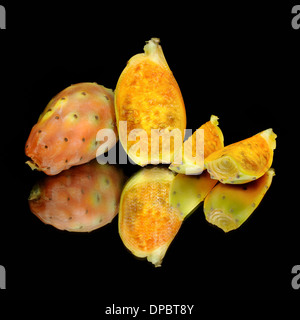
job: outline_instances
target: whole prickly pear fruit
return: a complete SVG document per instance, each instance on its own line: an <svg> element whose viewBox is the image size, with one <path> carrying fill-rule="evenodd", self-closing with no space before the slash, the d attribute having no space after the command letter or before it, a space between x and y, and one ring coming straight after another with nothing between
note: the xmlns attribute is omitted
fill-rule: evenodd
<svg viewBox="0 0 300 320"><path fill-rule="evenodd" d="M32 169L36 169L44 172L49 175L54 175L75 165L86 163L95 158L97 149L101 145L96 139L97 132L101 129L106 128L113 129L117 138L117 133L114 106L114 96L112 90L104 87L95 83L80 83L71 86L63 90L52 99L47 106L32 129L26 144L25 154L32 159L27 162ZM110 148L114 145L107 145Z"/></svg>
<svg viewBox="0 0 300 320"><path fill-rule="evenodd" d="M29 205L32 212L42 221L53 226L58 229L62 230L82 232L88 232L101 227L111 222L118 212L120 196L124 180L123 174L116 166L110 165L100 165L95 160L89 163L72 168L52 177L46 177L34 186L29 197Z"/></svg>
<svg viewBox="0 0 300 320"><path fill-rule="evenodd" d="M146 168L142 169L132 177L127 183L122 192L120 203L119 222L119 234L125 246L136 256L142 258L147 257L148 261L153 263L156 267L160 266L163 258L168 248L178 231L182 223L181 217L177 208L172 208L169 203L169 198L170 186L174 178L174 174L166 168L156 167L151 168Z"/></svg>

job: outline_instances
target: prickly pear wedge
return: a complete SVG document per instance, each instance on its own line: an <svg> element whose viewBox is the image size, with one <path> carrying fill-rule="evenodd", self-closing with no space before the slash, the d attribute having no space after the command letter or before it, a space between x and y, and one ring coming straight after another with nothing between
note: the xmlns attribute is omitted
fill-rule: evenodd
<svg viewBox="0 0 300 320"><path fill-rule="evenodd" d="M271 166L273 159L273 151L276 147L276 135L272 129L268 129L249 138L227 146L209 155L205 160L205 166L210 174L212 179L217 179L223 183L234 184L240 184L249 182L258 178L265 174L265 173Z"/></svg>
<svg viewBox="0 0 300 320"><path fill-rule="evenodd" d="M169 167L169 169L178 173L189 175L197 175L201 174L204 168L204 159L208 157L212 153L224 147L224 139L223 134L221 130L218 126L218 117L211 115L210 121L209 121L202 125L199 129L195 131L192 136L187 139L184 143L182 149L177 152L182 152L182 162L176 163L178 155L176 152L173 163ZM203 128L204 138L199 134L201 132L198 130ZM204 143L203 147L200 145Z"/></svg>
<svg viewBox="0 0 300 320"><path fill-rule="evenodd" d="M174 178L174 174L166 168L155 167L142 169L129 180L124 188L121 196L119 216L119 234L125 246L136 256L142 258L147 257L148 261L153 263L156 267L160 266L163 258L168 248L178 231L182 223L179 213L178 208L171 208L169 201L170 186Z"/></svg>
<svg viewBox="0 0 300 320"><path fill-rule="evenodd" d="M170 141L171 131L175 132L178 136L177 142L181 145L184 137L184 130L186 127L186 114L183 99L178 85L169 67L165 58L161 47L157 38L152 38L144 47L145 52L134 56L129 60L127 65L120 76L115 91L115 107L120 140L125 150L131 159L136 163L141 166L148 164L169 163L172 161L174 152L174 145L165 143L158 141L164 137ZM136 143L134 132L140 136L140 141ZM155 135L156 139L151 138L151 134ZM120 126L126 122L127 127ZM142 130L144 135L139 134ZM157 131L150 131L155 128Z"/></svg>
<svg viewBox="0 0 300 320"><path fill-rule="evenodd" d="M49 175L54 175L75 165L83 164L88 162L96 157L96 152L102 142L96 140L97 133L101 129L112 129L117 137L117 129L115 124L114 97L112 90L106 88L95 83L80 83L71 86L65 89L54 97L49 103L39 118L37 123L33 127L26 143L25 154L32 159L27 162L30 167L44 172ZM106 144L109 149L114 145Z"/></svg>
<svg viewBox="0 0 300 320"><path fill-rule="evenodd" d="M209 174L205 171L200 175L195 176L191 176L180 174L176 175L171 185L170 194L170 203L172 207L178 208L181 218L183 219L193 212L194 209L204 200L207 195L216 184L217 180L211 179Z"/></svg>
<svg viewBox="0 0 300 320"><path fill-rule="evenodd" d="M118 212L120 196L124 181L124 177L122 173L116 166L110 165L100 165L95 160L90 163L75 167L62 172L58 175L51 177L46 177L34 186L29 197L29 205L32 212L42 221L53 226L58 229L76 232L88 232L99 228L111 222Z"/></svg>
<svg viewBox="0 0 300 320"><path fill-rule="evenodd" d="M227 185L220 183L211 190L204 202L204 212L207 221L217 226L226 232L236 229L244 223L257 207L260 203L270 186L275 173L273 169L269 169L261 178L243 185Z"/></svg>

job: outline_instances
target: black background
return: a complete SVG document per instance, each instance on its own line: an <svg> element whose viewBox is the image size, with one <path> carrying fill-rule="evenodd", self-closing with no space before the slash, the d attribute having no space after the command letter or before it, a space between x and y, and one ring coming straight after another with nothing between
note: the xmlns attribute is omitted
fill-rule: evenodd
<svg viewBox="0 0 300 320"><path fill-rule="evenodd" d="M97 299L104 303L149 302L154 301L183 303L208 299L239 299L300 298L300 290L292 290L291 283L293 266L300 263L299 248L298 161L298 151L297 116L299 100L299 49L300 31L291 28L291 4L276 6L272 1L268 4L208 2L195 3L113 3L109 5L88 1L76 4L72 2L44 2L36 4L14 4L2 0L7 12L7 30L0 30L1 86L1 132L2 206L0 212L0 264L5 266L7 274L7 290L1 290L0 298ZM124 248L117 231L117 218L109 225L88 234L62 232L42 223L29 211L27 199L34 182L44 174L32 171L24 163L27 159L24 153L24 147L31 128L51 98L65 87L78 82L96 82L114 90L120 74L127 62L134 54L142 52L145 41L159 36L167 60L182 91L187 111L187 127L194 130L209 119L211 114L217 115L227 145L271 127L278 136L273 165L276 173L271 187L259 207L244 225L237 230L226 234L205 222L202 205L184 223L168 250L161 268L154 268L150 263L136 259ZM122 168L128 177L139 167L128 164Z"/></svg>

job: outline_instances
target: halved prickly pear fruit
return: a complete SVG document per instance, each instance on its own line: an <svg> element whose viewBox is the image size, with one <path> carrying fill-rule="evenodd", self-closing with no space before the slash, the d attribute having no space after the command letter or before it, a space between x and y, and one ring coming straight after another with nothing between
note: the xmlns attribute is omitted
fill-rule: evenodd
<svg viewBox="0 0 300 320"><path fill-rule="evenodd" d="M272 129L268 129L249 138L227 146L209 155L205 160L205 166L210 174L212 179L216 179L223 183L234 184L239 184L246 183L259 178L270 168L273 160L273 151L276 147L276 135Z"/></svg>
<svg viewBox="0 0 300 320"><path fill-rule="evenodd" d="M192 213L197 206L204 200L207 195L216 184L217 180L211 179L209 174L205 171L200 175L195 176L191 176L180 174L176 175L176 176L171 184L170 195L170 203L172 207L178 208L181 218L183 219L191 213Z"/></svg>
<svg viewBox="0 0 300 320"><path fill-rule="evenodd" d="M114 107L114 96L112 90L104 87L95 83L80 83L71 86L65 89L55 96L49 103L39 118L37 123L33 127L26 143L25 154L32 159L27 162L30 167L44 172L49 175L54 175L75 165L86 163L95 158L97 149L102 142L96 140L96 135L100 129L112 129L117 137L116 121ZM107 146L109 150L113 145L108 142Z"/></svg>
<svg viewBox="0 0 300 320"><path fill-rule="evenodd" d="M115 107L120 140L125 150L131 159L136 163L141 166L148 164L169 163L172 161L174 152L177 143L180 147L184 137L184 130L186 127L186 114L183 100L180 89L169 67L165 58L161 47L157 38L152 38L144 47L144 53L135 55L129 60L127 65L120 76L115 91ZM136 141L139 137L140 141Z"/></svg>
<svg viewBox="0 0 300 320"><path fill-rule="evenodd" d="M152 168L146 168L142 169L129 180L124 188L121 196L119 216L119 234L125 246L136 256L142 258L147 257L148 261L153 263L156 267L160 266L163 258L168 248L178 231L182 223L178 209L170 207L169 200L170 187L175 175L166 168L154 167Z"/></svg>
<svg viewBox="0 0 300 320"><path fill-rule="evenodd" d="M110 165L101 165L95 160L90 163L74 167L55 176L45 178L34 186L29 197L29 205L32 212L42 221L53 226L58 229L76 232L89 232L99 228L111 222L118 212L121 192L124 181L124 177L121 171L116 166Z"/></svg>
<svg viewBox="0 0 300 320"><path fill-rule="evenodd" d="M184 143L182 148L177 152L182 153L182 159L180 163L176 163L179 154L175 153L174 161L172 163L169 167L169 169L178 173L189 175L197 175L201 174L204 168L204 159L208 157L212 153L224 147L224 139L223 134L221 130L218 126L218 116L211 115L210 121L207 122L194 132L192 136L187 139ZM200 133L199 129L203 129L204 138Z"/></svg>
<svg viewBox="0 0 300 320"><path fill-rule="evenodd" d="M275 174L274 170L271 168L260 178L254 181L241 185L232 185L219 183L218 185L213 188L204 201L204 211L206 219L208 222L217 226L226 232L236 229L242 225L258 206L269 188L271 184L273 177Z"/></svg>

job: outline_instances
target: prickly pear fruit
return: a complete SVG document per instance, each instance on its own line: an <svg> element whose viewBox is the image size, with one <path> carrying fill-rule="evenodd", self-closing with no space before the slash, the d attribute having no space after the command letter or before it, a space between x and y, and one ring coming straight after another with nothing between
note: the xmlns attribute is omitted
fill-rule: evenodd
<svg viewBox="0 0 300 320"><path fill-rule="evenodd" d="M181 163L176 163L176 161L178 154L175 154L174 161L169 167L169 169L178 173L189 175L197 175L201 174L204 168L204 159L208 157L212 153L224 147L224 139L223 134L221 130L218 126L218 116L211 115L210 121L207 122L194 132L192 136L187 139L184 143L182 149L177 152L182 152L182 159ZM203 129L204 135L204 139L201 135L197 135L199 129ZM204 143L202 151L200 145Z"/></svg>
<svg viewBox="0 0 300 320"><path fill-rule="evenodd" d="M142 258L147 257L148 261L153 263L156 267L160 266L163 258L168 248L178 231L182 223L178 209L170 207L169 198L170 186L174 178L174 174L166 168L156 167L151 168L146 168L142 169L132 177L130 179L125 186L121 195L119 215L119 234L125 246L136 256Z"/></svg>
<svg viewBox="0 0 300 320"><path fill-rule="evenodd" d="M223 183L236 184L246 183L256 179L264 175L271 166L273 159L273 151L276 147L276 135L272 129L268 129L249 138L227 146L209 155L205 160L205 166L210 174L212 179L217 179Z"/></svg>
<svg viewBox="0 0 300 320"><path fill-rule="evenodd" d="M270 186L275 173L273 169L271 168L260 178L254 181L241 185L219 184L213 188L204 201L204 211L207 221L217 226L226 232L236 229L244 223L257 207L263 198Z"/></svg>
<svg viewBox="0 0 300 320"><path fill-rule="evenodd" d="M123 174L116 166L110 165L100 165L95 160L90 163L74 167L55 176L46 177L34 186L29 197L29 205L32 212L42 221L53 226L57 229L78 232L88 232L101 227L111 222L118 212L120 196L124 180Z"/></svg>
<svg viewBox="0 0 300 320"><path fill-rule="evenodd" d="M216 184L217 180L211 179L207 171L204 171L201 175L193 176L186 175L180 174L176 175L171 185L170 194L170 202L171 206L179 209L181 218L183 219L193 212L196 207L204 200L207 195Z"/></svg>
<svg viewBox="0 0 300 320"><path fill-rule="evenodd" d="M144 53L133 56L129 61L119 78L115 93L115 107L120 140L122 145L129 156L134 162L141 166L148 164L169 163L172 161L176 142L181 146L184 136L184 130L186 127L186 114L183 100L180 89L169 67L165 58L161 47L157 38L152 38L144 47ZM175 136L174 141L174 145L160 141L165 138L170 142L171 136ZM122 121L127 122L126 131L121 125ZM136 143L136 135L140 136L140 141ZM153 136L151 140L151 133Z"/></svg>
<svg viewBox="0 0 300 320"><path fill-rule="evenodd" d="M32 159L27 162L32 169L36 169L44 172L49 175L54 175L75 165L83 164L88 162L96 157L96 151L100 144L96 139L97 132L101 129L106 128L113 129L117 137L117 130L115 125L114 96L113 91L95 83L80 83L71 86L65 89L54 97L47 106L32 129L26 144L25 154ZM114 145L107 145L110 148Z"/></svg>

